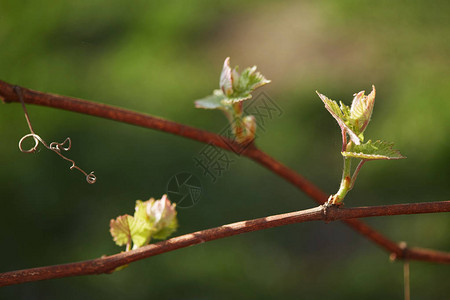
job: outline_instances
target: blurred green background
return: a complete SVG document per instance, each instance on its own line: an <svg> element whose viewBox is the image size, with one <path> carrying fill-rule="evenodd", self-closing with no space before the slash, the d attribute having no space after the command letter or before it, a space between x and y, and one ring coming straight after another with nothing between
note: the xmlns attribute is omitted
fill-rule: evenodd
<svg viewBox="0 0 450 300"><path fill-rule="evenodd" d="M87 99L140 111L215 132L222 130L228 124L220 112L196 110L192 101L207 95L216 87L224 58L231 55L232 65L255 66L273 82L262 90L284 110L283 116L267 121L265 133L260 132L256 143L265 151L308 178L328 193L336 193L341 174L340 133L336 123L324 108L314 90L350 104L353 93L376 86L377 96L372 122L365 136L394 142L408 160L368 163L363 169L355 188L346 199L347 206L353 206L448 200L450 145L448 140L450 109L449 61L450 43L449 1L193 1L23 1L1 0L0 5L0 79L37 90ZM73 149L66 154L87 171L95 170L99 182L89 186L78 171L69 171L69 164L43 148L35 155L19 153L17 142L28 131L20 104L0 105L0 197L2 201L0 272L83 260L120 252L109 235L109 220L121 214L133 212L135 200L162 196L169 178L182 170L200 177L203 187L202 197L196 206L178 211L180 226L177 235L242 220L313 207L314 203L293 186L248 159L236 157L229 170L213 184L195 165L193 159L204 146L200 143L165 133L51 108L27 106L35 131L49 142L72 137ZM325 224L316 222L260 231L187 248L134 263L125 270L109 275L68 278L1 288L1 299L101 299L112 298L141 299L312 299L401 299L403 291L402 263L389 261L387 253L340 223ZM365 221L395 241L405 241L410 245L450 251L450 218L447 214L372 218ZM450 270L446 265L411 262L411 293L415 299L448 299Z"/></svg>

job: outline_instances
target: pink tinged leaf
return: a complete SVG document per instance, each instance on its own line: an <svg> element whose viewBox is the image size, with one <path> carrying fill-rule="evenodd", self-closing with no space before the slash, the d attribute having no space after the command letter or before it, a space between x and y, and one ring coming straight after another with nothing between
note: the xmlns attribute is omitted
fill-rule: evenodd
<svg viewBox="0 0 450 300"><path fill-rule="evenodd" d="M375 98L375 88L376 87L372 86L372 92L367 96L364 95L364 90L354 95L355 96L352 103L350 111L350 116L359 132L359 133L363 133L365 129L370 121L373 110Z"/></svg>
<svg viewBox="0 0 450 300"><path fill-rule="evenodd" d="M176 214L175 204L171 204L170 200L168 199L167 195L163 195L161 199L150 203L147 209L148 214L154 221L155 226L160 226L160 225L164 226L166 223L171 221Z"/></svg>
<svg viewBox="0 0 450 300"><path fill-rule="evenodd" d="M149 221L149 216L148 218L147 210L150 204L150 203L154 202L154 199L152 197L150 200L146 201L142 202L144 201L137 200L136 203L134 217L136 219L141 219L145 221Z"/></svg>
<svg viewBox="0 0 450 300"><path fill-rule="evenodd" d="M366 113L367 111L367 117L365 122L362 127L361 132L363 132L367 126L370 121L372 114L375 100L376 92L375 87L376 86L372 85L372 90L370 94L368 95L366 99L367 103L367 108Z"/></svg>
<svg viewBox="0 0 450 300"><path fill-rule="evenodd" d="M161 199L160 202L161 200L164 204L164 209L162 219L161 221L164 223L164 226L170 223L176 215L176 208L175 210L176 204L174 203L173 205L170 201L167 196L167 195L164 194Z"/></svg>
<svg viewBox="0 0 450 300"><path fill-rule="evenodd" d="M233 92L233 80L232 71L230 67L230 56L225 59L220 79L220 87L226 96L230 96Z"/></svg>
<svg viewBox="0 0 450 300"><path fill-rule="evenodd" d="M149 215L153 217L154 218L154 222L155 224L159 222L161 219L163 215L164 209L164 202L160 200L156 200L151 206Z"/></svg>
<svg viewBox="0 0 450 300"><path fill-rule="evenodd" d="M129 222L132 221L133 217L129 215L122 215L110 221L110 232L113 238L117 245L121 246L124 245L131 243L131 233L130 229Z"/></svg>
<svg viewBox="0 0 450 300"><path fill-rule="evenodd" d="M325 105L325 107L335 119L340 127L342 131L343 131L349 134L351 140L357 145L358 145L362 142L361 141L357 134L346 124L345 123L345 117L342 111L339 107L335 101L331 100L324 95L316 91L316 92L321 99Z"/></svg>
<svg viewBox="0 0 450 300"><path fill-rule="evenodd" d="M176 216L177 214L175 209L177 204L172 204L169 200L166 195L163 195L162 200L157 200L164 204L164 207L161 219L154 225L155 232L152 236L156 239L165 239L174 232L178 228L178 224Z"/></svg>
<svg viewBox="0 0 450 300"><path fill-rule="evenodd" d="M364 90L359 92L353 95L354 97L353 102L352 100L351 112L353 112L356 106L359 105L359 104L365 96L365 92Z"/></svg>

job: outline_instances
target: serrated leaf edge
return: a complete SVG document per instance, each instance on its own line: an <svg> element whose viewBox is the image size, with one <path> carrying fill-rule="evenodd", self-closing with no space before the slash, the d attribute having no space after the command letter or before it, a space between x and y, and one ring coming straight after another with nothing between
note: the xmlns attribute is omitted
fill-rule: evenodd
<svg viewBox="0 0 450 300"><path fill-rule="evenodd" d="M348 157L352 157L359 158L367 160L392 160L405 159L406 157L401 154L400 151L392 148L394 144L390 142L385 142L381 140L377 140L373 143L372 140L368 140L366 143L361 145L361 147L367 145L369 145L375 147L385 146L389 150L393 152L397 156L390 156L379 154L371 154L362 152L358 152L348 151L341 152L342 155Z"/></svg>
<svg viewBox="0 0 450 300"><path fill-rule="evenodd" d="M404 159L407 157L405 157L400 154L400 156L398 157L392 157L383 155L369 154L365 154L361 152L357 153L358 152L349 152L345 151L347 152L341 152L342 155L348 157L352 157L364 159L369 160L383 160L381 159L388 160L393 160Z"/></svg>

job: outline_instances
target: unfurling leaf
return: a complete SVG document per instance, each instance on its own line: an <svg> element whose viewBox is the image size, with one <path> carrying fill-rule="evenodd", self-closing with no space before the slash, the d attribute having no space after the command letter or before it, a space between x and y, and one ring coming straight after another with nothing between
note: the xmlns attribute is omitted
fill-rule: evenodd
<svg viewBox="0 0 450 300"><path fill-rule="evenodd" d="M252 97L251 93L257 88L271 82L260 73L256 71L256 66L246 68L240 75L237 70L238 66L232 69L230 66L230 58L226 57L220 77L220 90L214 90L212 95L206 97L195 101L196 108L231 110L232 108L232 104L247 100Z"/></svg>
<svg viewBox="0 0 450 300"><path fill-rule="evenodd" d="M373 143L370 139L367 143L359 145L354 145L351 149L351 151L346 152L342 152L342 156L349 157L359 158L365 160L383 160L402 159L407 157L402 156L398 150L392 149L393 143L390 143L378 140Z"/></svg>
<svg viewBox="0 0 450 300"><path fill-rule="evenodd" d="M233 86L232 84L233 92L227 95L226 102L230 103L234 103L250 99L252 97L251 94L255 89L268 83L270 83L270 80L268 80L260 73L256 71L257 67L253 66L245 69L240 75L237 71L237 67L232 71L231 75Z"/></svg>
<svg viewBox="0 0 450 300"><path fill-rule="evenodd" d="M162 195L164 196L159 200L149 203L147 207L147 214L154 223L153 224L154 232L153 237L159 239L165 239L176 230L178 225L176 217L177 213L175 209L176 204L171 204L166 195Z"/></svg>
<svg viewBox="0 0 450 300"><path fill-rule="evenodd" d="M148 215L147 214L147 204L150 202L155 201L154 198L150 198L150 200L143 202L145 201L138 200L136 201L134 217L137 219L140 219L146 222L149 222L149 225L153 225L152 224Z"/></svg>
<svg viewBox="0 0 450 300"><path fill-rule="evenodd" d="M245 116L243 109L243 101L253 98L251 93L257 88L271 82L260 73L256 71L257 67L255 66L244 69L240 75L238 71L238 67L230 68L230 59L228 56L224 62L220 78L220 89L214 90L212 95L206 97L195 101L196 108L211 109L219 109L224 111L230 123L236 142L240 144L247 144L254 140L256 129L256 123L254 116Z"/></svg>
<svg viewBox="0 0 450 300"><path fill-rule="evenodd" d="M354 128L357 128L359 133L363 133L367 126L370 121L373 110L375 99L376 90L375 92L375 86L372 85L372 89L371 93L367 96L365 96L365 91L362 91L356 94L354 94L354 98L350 110L350 118L353 124L352 124Z"/></svg>
<svg viewBox="0 0 450 300"><path fill-rule="evenodd" d="M342 131L348 133L352 141L357 145L361 144L361 139L351 126L350 111L349 107L340 102L340 107L335 101L328 98L324 95L316 91L316 92L321 99L325 105L325 107L335 119L340 127Z"/></svg>
<svg viewBox="0 0 450 300"><path fill-rule="evenodd" d="M319 96L324 103L326 108L336 120L343 131L349 134L352 141L358 146L364 139L363 133L371 119L375 98L375 87L372 85L372 91L367 97L364 91L354 94L354 98L351 107L349 107L340 102L340 107L335 101L331 100L324 95L316 91Z"/></svg>
<svg viewBox="0 0 450 300"><path fill-rule="evenodd" d="M230 96L233 92L233 72L230 67L230 59L231 58L227 57L224 62L224 63L220 78L220 82L219 84L221 89L226 96Z"/></svg>
<svg viewBox="0 0 450 300"><path fill-rule="evenodd" d="M163 227L162 227L152 235L153 238L162 240L167 238L168 237L174 232L175 232L178 227L178 223L176 218L173 218L172 220Z"/></svg>
<svg viewBox="0 0 450 300"><path fill-rule="evenodd" d="M156 201L152 198L145 202L138 200L136 202L135 212L134 216L126 215L121 216L110 221L110 231L116 244L120 246L127 245L127 251L130 247L132 241L133 243L133 250L148 244L152 238L165 239L177 229L178 224L176 216L177 214L175 208L176 204L171 204L171 203L165 194L161 199Z"/></svg>

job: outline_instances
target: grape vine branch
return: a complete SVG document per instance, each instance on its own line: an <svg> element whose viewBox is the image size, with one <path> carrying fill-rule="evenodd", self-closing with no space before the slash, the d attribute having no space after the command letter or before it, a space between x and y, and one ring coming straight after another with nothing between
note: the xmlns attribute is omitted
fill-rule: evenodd
<svg viewBox="0 0 450 300"><path fill-rule="evenodd" d="M320 205L326 202L329 196L308 180L259 149L253 143L241 152L240 145L217 134L182 124L141 113L107 105L74 98L35 91L21 87L24 103L51 107L91 115L166 132L192 139L204 143L209 143L229 151L236 151L260 164L296 186ZM344 217L334 219L340 219L346 224L399 259L406 258L410 260L422 260L443 263L450 263L450 253L418 248L403 248L360 220L356 219L357 215L350 218ZM83 270L85 262L50 267L38 268L39 269L49 269L62 266L65 271L61 273L61 269L54 269L55 277L51 277L48 273L46 278L26 280L21 276L22 282L87 274L98 274L98 271L93 272L93 266L99 265L99 260L92 260L90 265L86 265L87 270ZM184 239L188 236L197 236L200 232L179 237L138 249L134 253L140 253L145 249L155 247L159 251L152 250L151 254L144 256L135 255L135 260L180 248L187 243ZM5 103L20 102L19 98L15 91L15 86L0 80L0 96ZM210 240L250 231L288 224L283 222L279 225L251 225L254 220L235 223L243 227L233 234L228 233L211 239ZM444 201L442 206L432 206L433 210L425 212L449 212L449 201ZM116 260L123 256L124 264L130 262L125 253L107 257L108 259L114 257L113 264L118 267ZM6 273L14 277L14 272L20 274L28 270L22 270L0 274L0 284L4 283ZM414 212L414 205L426 205L431 203L419 203L415 204L406 204ZM389 215L389 206L383 206L383 215ZM99 266L100 273L116 268L102 269L103 264ZM76 272L72 275L58 276L65 273ZM192 242L190 237L187 246L199 242ZM181 240L174 249L172 243ZM272 217L258 219L262 222ZM339 211L349 210L341 208ZM250 227L246 230L246 224ZM10 284L18 283L14 281Z"/></svg>
<svg viewBox="0 0 450 300"><path fill-rule="evenodd" d="M338 220L350 220L354 218L409 214L444 212L450 212L450 201L403 204L370 207L342 208L331 206L326 208L319 206L315 208L238 222L196 232L180 236L154 244L150 244L134 250L91 260L79 262L0 273L0 286L16 284L27 282L75 276L109 273L113 272L116 268L142 259L194 245L243 233L266 229L290 224L322 220L326 222ZM403 248L403 257L409 260L419 260L432 261L440 263L450 263L450 253L441 252L418 248Z"/></svg>

